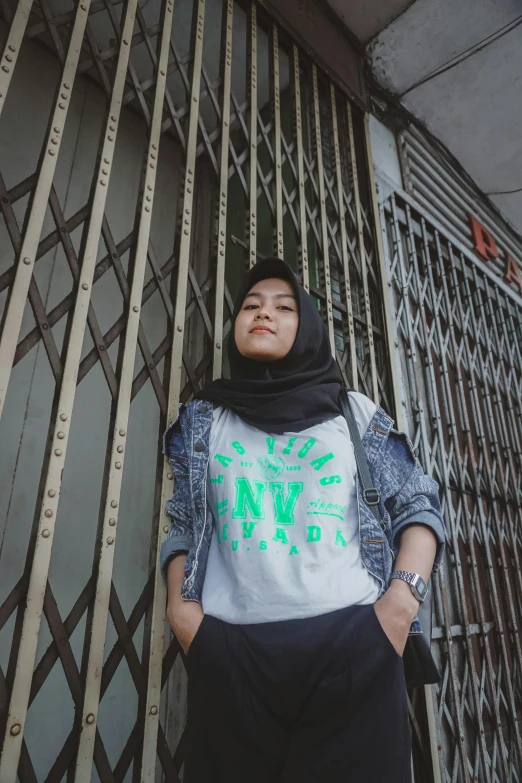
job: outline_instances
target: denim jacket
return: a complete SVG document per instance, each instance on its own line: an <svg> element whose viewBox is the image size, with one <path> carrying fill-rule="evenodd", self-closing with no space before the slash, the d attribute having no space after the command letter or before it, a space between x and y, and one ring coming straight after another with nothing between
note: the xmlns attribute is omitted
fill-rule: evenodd
<svg viewBox="0 0 522 783"><path fill-rule="evenodd" d="M364 566L376 579L380 587L379 596L385 592L389 584L393 560L398 552L401 533L405 527L414 523L421 523L432 529L438 541L437 552L433 570L437 570L442 562L445 536L441 514L437 482L425 474L415 454L411 440L407 435L392 428L393 421L379 405L362 440L374 484L381 493L380 509L382 521L381 526L362 497L357 476L356 481L359 518L359 537L361 560ZM165 579L168 562L178 552L188 552L181 592L183 599L201 602L202 591L214 521L211 509L207 502L207 476L209 460L209 439L214 405L203 400L194 400L187 405L179 404L178 418L169 424L163 439L163 452L168 458L174 474L174 494L166 505L166 512L173 519L170 529L161 551L161 570ZM423 632L416 617L409 633Z"/></svg>

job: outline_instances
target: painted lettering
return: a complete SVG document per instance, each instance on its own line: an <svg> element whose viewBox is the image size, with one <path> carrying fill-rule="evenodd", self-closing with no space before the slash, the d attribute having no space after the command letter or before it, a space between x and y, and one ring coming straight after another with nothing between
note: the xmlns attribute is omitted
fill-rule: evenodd
<svg viewBox="0 0 522 783"><path fill-rule="evenodd" d="M486 262L495 259L499 258L499 251L495 240L491 233L471 214L468 214L471 230L473 243L475 252ZM503 279L506 283L516 285L519 292L522 296L522 271L516 260L506 250L505 255L505 265Z"/></svg>
<svg viewBox="0 0 522 783"><path fill-rule="evenodd" d="M291 437L289 440L287 445L283 451L283 454L290 454L293 446L295 442L298 439L295 437Z"/></svg>
<svg viewBox="0 0 522 783"><path fill-rule="evenodd" d="M275 534L272 539L273 541L282 543L287 544L289 543L288 537L285 529L281 528L277 528Z"/></svg>
<svg viewBox="0 0 522 783"><path fill-rule="evenodd" d="M254 529L257 524L257 522L242 522L243 536L243 538L251 538Z"/></svg>
<svg viewBox="0 0 522 783"><path fill-rule="evenodd" d="M229 457L219 454L215 454L214 458L217 459L226 469L233 461L233 459Z"/></svg>
<svg viewBox="0 0 522 783"><path fill-rule="evenodd" d="M514 283L518 288L521 295L522 295L522 274L520 269L514 258L510 254L506 254L506 263L504 279L507 283Z"/></svg>
<svg viewBox="0 0 522 783"><path fill-rule="evenodd" d="M329 485L333 483L341 483L342 481L341 477L338 475L331 475L333 476L324 477L319 480L319 483L324 486Z"/></svg>
<svg viewBox="0 0 522 783"><path fill-rule="evenodd" d="M307 542L315 542L320 541L321 537L321 528L318 526L307 526Z"/></svg>
<svg viewBox="0 0 522 783"><path fill-rule="evenodd" d="M313 446L315 444L316 440L315 438L308 439L298 452L298 456L301 458L305 457Z"/></svg>
<svg viewBox="0 0 522 783"><path fill-rule="evenodd" d="M315 470L319 470L330 460L334 458L334 454L330 452L322 457L312 460L310 464Z"/></svg>
<svg viewBox="0 0 522 783"><path fill-rule="evenodd" d="M265 519L264 506L264 494L267 484L261 481L253 480L253 488L249 479L242 477L235 478L236 493L235 504L232 513L232 519L246 519L247 511L247 505L252 519Z"/></svg>
<svg viewBox="0 0 522 783"><path fill-rule="evenodd" d="M337 529L336 534L335 545L339 547L339 545L344 547L347 545L346 541L343 536L341 531Z"/></svg>
<svg viewBox="0 0 522 783"><path fill-rule="evenodd" d="M288 493L286 499L284 497L284 482L269 482L269 488L273 498L274 506L274 520L276 524L294 525L294 511L298 496L303 490L304 482L288 482Z"/></svg>
<svg viewBox="0 0 522 783"><path fill-rule="evenodd" d="M498 249L495 240L488 230L472 215L468 213L474 245L474 248L478 255L485 261L489 261L498 257Z"/></svg>

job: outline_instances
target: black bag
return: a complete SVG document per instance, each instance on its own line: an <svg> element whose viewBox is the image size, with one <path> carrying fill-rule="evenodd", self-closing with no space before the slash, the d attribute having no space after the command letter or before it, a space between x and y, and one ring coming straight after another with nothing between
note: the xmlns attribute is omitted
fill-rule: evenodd
<svg viewBox="0 0 522 783"><path fill-rule="evenodd" d="M411 688L440 682L441 676L431 653L430 645L432 632L432 607L433 599L432 592L430 589L426 598L419 608L418 617L423 632L409 635L403 654L403 660L407 687ZM379 508L380 494L379 490L373 486L367 459L347 391L343 389L340 397L343 414L346 420L354 448L355 455L363 498L382 528L382 520Z"/></svg>

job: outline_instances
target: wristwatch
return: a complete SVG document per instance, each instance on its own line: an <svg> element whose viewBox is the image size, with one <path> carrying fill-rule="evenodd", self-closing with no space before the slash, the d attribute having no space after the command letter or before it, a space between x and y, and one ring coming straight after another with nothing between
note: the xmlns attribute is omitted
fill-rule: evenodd
<svg viewBox="0 0 522 783"><path fill-rule="evenodd" d="M422 604L426 598L428 591L428 586L419 574L400 570L396 570L391 575L391 579L400 579L408 583L413 594L418 601Z"/></svg>

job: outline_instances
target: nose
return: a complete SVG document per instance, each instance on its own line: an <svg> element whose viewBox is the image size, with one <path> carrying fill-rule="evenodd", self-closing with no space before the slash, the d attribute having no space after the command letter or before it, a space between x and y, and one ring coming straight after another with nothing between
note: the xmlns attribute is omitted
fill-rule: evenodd
<svg viewBox="0 0 522 783"><path fill-rule="evenodd" d="M272 320L271 314L270 313L268 309L263 306L261 306L259 310L256 314L256 320L266 319L267 320Z"/></svg>

